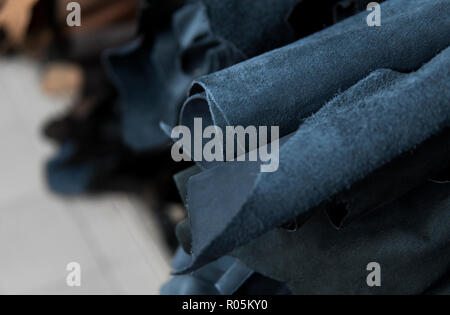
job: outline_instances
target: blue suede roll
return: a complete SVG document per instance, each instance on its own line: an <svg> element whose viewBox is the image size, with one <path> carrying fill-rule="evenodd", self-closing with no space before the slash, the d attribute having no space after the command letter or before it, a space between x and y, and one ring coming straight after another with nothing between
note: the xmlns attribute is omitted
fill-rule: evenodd
<svg viewBox="0 0 450 315"><path fill-rule="evenodd" d="M411 150L450 125L450 47L414 73L407 74L385 69L377 70L346 91L336 97L303 123L295 134L280 148L279 169L273 173L260 173L257 163L228 162L223 166L216 167L192 177L188 185L188 209L191 222L193 261L188 270L194 269L223 255L297 216L306 215L312 209L388 163L400 155Z"/></svg>
<svg viewBox="0 0 450 315"><path fill-rule="evenodd" d="M220 127L241 125L246 126L279 126L281 137L296 130L304 119L319 109L337 94L347 89L377 69L386 68L401 72L410 72L419 68L450 44L450 2L446 0L392 0L381 4L382 20L382 27L369 27L366 22L367 12L356 15L309 37L215 73L200 78L194 81L190 92L192 96L183 106L180 117L180 124L192 127L194 117L200 117Z"/></svg>

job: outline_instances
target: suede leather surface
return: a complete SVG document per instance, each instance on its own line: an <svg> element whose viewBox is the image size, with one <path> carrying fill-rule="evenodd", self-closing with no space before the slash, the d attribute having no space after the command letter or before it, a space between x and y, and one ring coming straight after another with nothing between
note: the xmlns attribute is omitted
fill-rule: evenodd
<svg viewBox="0 0 450 315"><path fill-rule="evenodd" d="M236 173L230 171L228 180L220 186L211 185L214 179L214 174L206 172L190 178L188 190L188 208L190 215L193 239L193 263L186 271L193 269L219 257L297 216L304 215L334 195L346 189L402 154L411 150L450 125L450 48L444 51L416 72L405 74L389 70L376 71L345 92L335 98L302 124L298 131L280 149L280 164L277 172L257 174L256 179L240 176L239 168L246 165L236 166ZM242 187L242 194L228 194L224 187ZM216 199L213 195L216 187L220 187L221 198ZM208 225L203 222L208 214ZM227 212L220 211L229 208Z"/></svg>
<svg viewBox="0 0 450 315"><path fill-rule="evenodd" d="M161 290L161 294L166 295L268 295L291 294L285 283L279 282L256 273L244 265L236 259L229 256L225 256L218 260L207 265L188 275L179 275L174 277L162 286ZM179 247L171 265L176 268L190 262L190 257Z"/></svg>
<svg viewBox="0 0 450 315"><path fill-rule="evenodd" d="M450 249L449 245L450 233L450 202L449 185L428 182L391 204L371 213L341 230L337 230L330 226L325 212L318 213L299 230L294 232L276 229L253 241L248 245L236 250L233 255L255 270L280 281L285 280L294 294L402 294L443 293L448 292L448 273L450 269ZM365 269L370 262L378 262L381 267L381 287L368 287L366 279L370 272Z"/></svg>
<svg viewBox="0 0 450 315"><path fill-rule="evenodd" d="M192 127L194 117L201 117L206 121L212 121L219 127L242 125L247 126L279 126L281 136L294 132L304 119L319 109L337 94L347 89L377 69L386 68L401 72L410 72L418 69L450 44L450 22L448 18L450 14L450 3L446 0L392 0L381 4L383 23L381 27L368 27L366 22L367 12L351 17L322 31L286 46L269 52L221 71L199 78L193 82L190 93L193 97L184 103L180 116L180 124ZM199 97L195 94L203 95L203 105L199 105Z"/></svg>

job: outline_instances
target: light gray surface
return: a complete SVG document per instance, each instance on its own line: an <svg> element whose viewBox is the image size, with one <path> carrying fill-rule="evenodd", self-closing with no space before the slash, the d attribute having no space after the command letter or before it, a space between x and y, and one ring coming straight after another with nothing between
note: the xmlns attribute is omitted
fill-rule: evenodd
<svg viewBox="0 0 450 315"><path fill-rule="evenodd" d="M39 86L40 70L33 62L21 58L17 59L0 59L0 260L0 294L30 293L35 294L157 294L161 284L169 278L169 255L163 243L154 219L147 209L131 197L123 195L106 196L93 199L78 198L62 199L48 192L43 179L43 164L55 149L41 137L40 130L44 121L62 110L71 101L67 98L52 98L43 94ZM66 283L66 264L74 261L80 263L82 270L81 287L68 287Z"/></svg>

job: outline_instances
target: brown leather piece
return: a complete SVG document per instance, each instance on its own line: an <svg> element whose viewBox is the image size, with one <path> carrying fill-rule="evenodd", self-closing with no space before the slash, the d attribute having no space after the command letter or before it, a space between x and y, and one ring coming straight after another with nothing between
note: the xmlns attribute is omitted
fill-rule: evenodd
<svg viewBox="0 0 450 315"><path fill-rule="evenodd" d="M24 41L26 37L26 33L30 22L32 17L32 10L33 8L39 0L3 0L0 4L0 28L3 29L6 38L5 39L9 45L16 46L20 46Z"/></svg>

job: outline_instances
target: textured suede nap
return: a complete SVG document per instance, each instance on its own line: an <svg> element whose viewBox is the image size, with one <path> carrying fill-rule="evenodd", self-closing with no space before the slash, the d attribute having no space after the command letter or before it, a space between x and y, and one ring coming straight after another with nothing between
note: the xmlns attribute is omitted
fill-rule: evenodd
<svg viewBox="0 0 450 315"><path fill-rule="evenodd" d="M203 93L203 104L199 105L199 96L195 95L184 103L180 117L180 124L192 127L194 117L201 117L206 121L212 121L220 127L241 125L268 126L279 126L281 137L296 130L301 122L341 91L345 90L377 69L386 68L401 72L410 72L419 68L450 44L450 3L446 0L391 0L382 4L383 23L382 27L368 27L366 23L367 12L358 14L320 32L284 47L272 51L226 69L195 80L191 89L191 94Z"/></svg>
<svg viewBox="0 0 450 315"><path fill-rule="evenodd" d="M335 98L302 124L298 131L280 149L280 165L278 171L271 173L263 173L247 177L238 170L245 167L244 163L224 167L229 168L227 182L213 185L215 168L191 178L188 189L188 202L193 238L193 262L190 270L218 257L297 216L304 214L341 191L349 188L355 183L402 154L411 150L450 125L450 47L416 72L404 74L389 70L378 70L345 92ZM220 194L214 194L216 187L220 187ZM236 186L241 188L241 194L236 193ZM234 190L234 194L228 194L226 189Z"/></svg>

